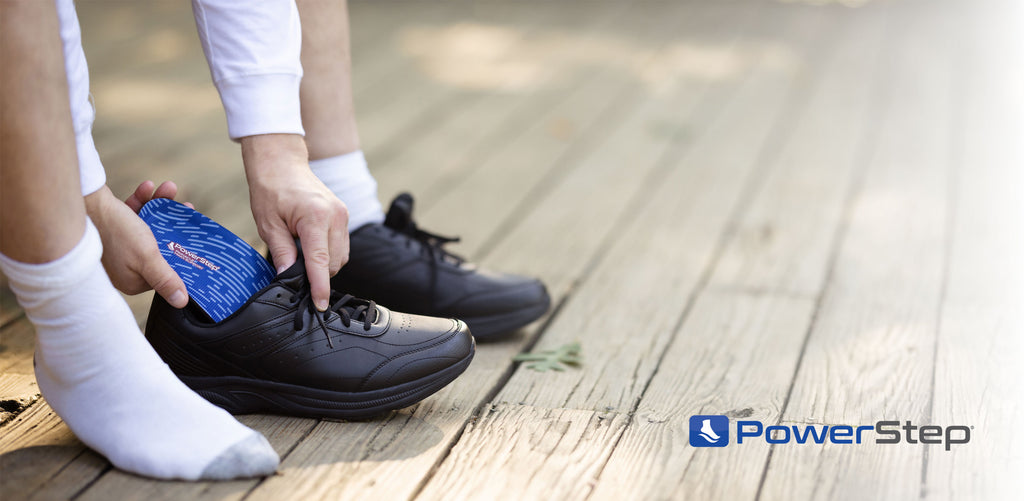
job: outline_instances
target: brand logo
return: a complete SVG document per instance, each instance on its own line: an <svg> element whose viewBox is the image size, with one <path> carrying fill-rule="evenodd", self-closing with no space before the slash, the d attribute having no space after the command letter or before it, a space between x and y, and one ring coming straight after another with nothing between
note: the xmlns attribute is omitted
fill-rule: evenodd
<svg viewBox="0 0 1024 501"><path fill-rule="evenodd" d="M207 259L200 256L190 251L183 246L175 242L170 242L166 245L174 254L174 255L191 264L199 269L204 269L204 266L212 271L216 271L220 269L220 267L214 264Z"/></svg>
<svg viewBox="0 0 1024 501"><path fill-rule="evenodd" d="M834 444L862 444L873 434L875 444L895 444L903 442L910 444L940 444L948 452L953 445L969 444L973 427L960 425L945 426L931 425L919 426L910 421L881 420L872 425L851 426L847 425L764 425L762 421L745 420L735 422L736 445L740 445L758 438L769 444L809 443L820 444L827 442ZM723 447L729 443L729 421L726 415L692 415L689 422L689 443L695 447Z"/></svg>
<svg viewBox="0 0 1024 501"><path fill-rule="evenodd" d="M698 447L725 447L729 442L729 421L727 416L721 415L695 415L690 418L689 442L691 446Z"/></svg>

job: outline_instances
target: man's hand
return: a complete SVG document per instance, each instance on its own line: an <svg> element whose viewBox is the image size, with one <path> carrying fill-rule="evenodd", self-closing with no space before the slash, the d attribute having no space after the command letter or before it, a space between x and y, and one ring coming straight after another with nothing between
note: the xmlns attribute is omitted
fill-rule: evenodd
<svg viewBox="0 0 1024 501"><path fill-rule="evenodd" d="M167 181L155 189L152 181L146 181L139 186L135 192L125 203L114 196L107 186L85 197L87 212L100 233L104 248L102 262L114 286L125 294L137 294L153 288L175 308L182 308L188 304L187 290L183 282L161 255L156 241L150 229L136 213L145 203L154 198L174 198L177 193L176 184Z"/></svg>
<svg viewBox="0 0 1024 501"><path fill-rule="evenodd" d="M309 169L307 152L303 137L292 134L269 134L243 137L241 141L243 160L249 187L251 208L260 236L267 244L279 273L296 262L297 250L293 239L297 236L301 242L307 274L315 307L322 311L327 308L330 294L330 278L347 262L349 250L347 208Z"/></svg>

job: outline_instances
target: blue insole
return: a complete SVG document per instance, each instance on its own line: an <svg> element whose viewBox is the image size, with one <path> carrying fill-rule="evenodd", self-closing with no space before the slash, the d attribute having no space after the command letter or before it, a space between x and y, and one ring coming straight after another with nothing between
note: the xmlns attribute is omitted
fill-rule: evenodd
<svg viewBox="0 0 1024 501"><path fill-rule="evenodd" d="M267 260L251 246L239 237L204 215L185 205L169 199L154 199L143 207L139 215L150 227L157 241L162 255L183 280L190 296L214 321L218 322L231 315L255 293L265 287L275 276L275 271Z"/></svg>

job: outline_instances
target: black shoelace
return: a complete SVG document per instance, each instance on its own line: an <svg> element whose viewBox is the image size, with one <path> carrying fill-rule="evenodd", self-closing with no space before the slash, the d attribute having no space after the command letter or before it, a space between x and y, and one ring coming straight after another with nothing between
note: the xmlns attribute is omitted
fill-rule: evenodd
<svg viewBox="0 0 1024 501"><path fill-rule="evenodd" d="M293 304L298 303L294 320L294 328L297 332L303 328L305 310L315 317L331 348L334 348L330 333L327 327L326 323L330 321L331 313L337 313L345 327L349 327L354 320L363 322L365 331L369 331L379 314L375 301L358 299L348 294L342 294L332 291L331 298L332 302L326 311L321 312L314 306L309 285L305 284L289 299ZM348 303L362 303L357 306ZM369 318L372 311L373 319Z"/></svg>
<svg viewBox="0 0 1024 501"><path fill-rule="evenodd" d="M447 244L460 242L460 237L448 237L429 232L418 228L415 222L410 219L404 227L400 228L391 228L397 232L407 236L421 244L421 251L433 261L448 262L458 266L465 262L464 258L448 251L443 247ZM407 241L407 245L411 244Z"/></svg>

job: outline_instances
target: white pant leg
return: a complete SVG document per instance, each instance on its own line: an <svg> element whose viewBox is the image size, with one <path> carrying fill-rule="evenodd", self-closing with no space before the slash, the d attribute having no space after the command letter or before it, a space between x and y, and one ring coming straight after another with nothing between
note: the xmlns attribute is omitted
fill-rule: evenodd
<svg viewBox="0 0 1024 501"><path fill-rule="evenodd" d="M55 0L59 20L69 91L69 96L72 120L76 141L77 154L79 165L82 194L86 195L92 193L104 185L106 180L105 173L92 137L92 126L95 116L95 111L90 99L88 70L81 42L81 32L73 0Z"/></svg>

